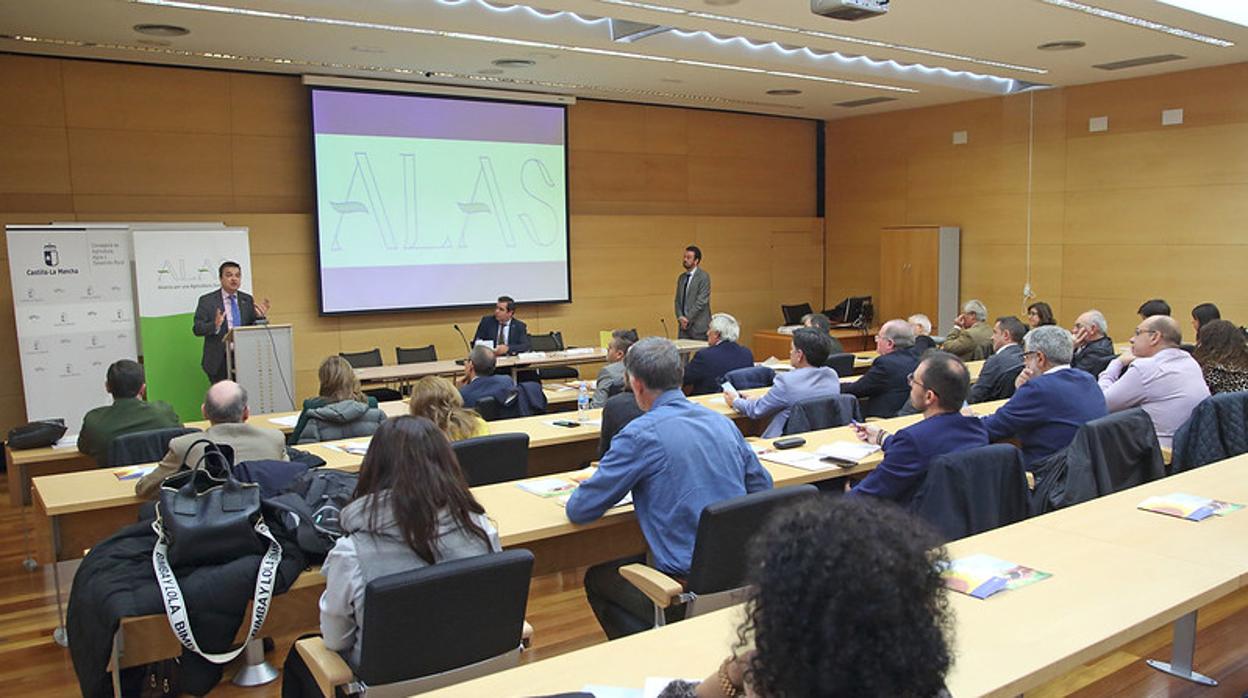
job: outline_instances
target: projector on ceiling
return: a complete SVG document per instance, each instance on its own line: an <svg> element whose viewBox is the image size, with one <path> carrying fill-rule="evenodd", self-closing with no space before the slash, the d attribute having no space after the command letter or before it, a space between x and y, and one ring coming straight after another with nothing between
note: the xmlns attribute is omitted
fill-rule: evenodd
<svg viewBox="0 0 1248 698"><path fill-rule="evenodd" d="M854 21L884 15L888 10L888 0L811 0L811 10L814 14L839 20Z"/></svg>

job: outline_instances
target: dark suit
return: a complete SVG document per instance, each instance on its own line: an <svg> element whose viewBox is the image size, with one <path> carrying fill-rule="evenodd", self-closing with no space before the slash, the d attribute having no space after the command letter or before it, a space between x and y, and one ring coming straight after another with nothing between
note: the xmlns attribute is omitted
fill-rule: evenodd
<svg viewBox="0 0 1248 698"><path fill-rule="evenodd" d="M636 403L635 394L630 391L626 391L609 397L602 412L599 448L599 459L609 450L612 439L615 435L634 419L645 413Z"/></svg>
<svg viewBox="0 0 1248 698"><path fill-rule="evenodd" d="M1095 378L1083 371L1068 368L1034 377L1020 387L1006 404L983 420L990 436L994 440L1017 438L1022 448L1024 465L1029 467L1038 460L1066 448L1072 441L1078 428L1087 422L1107 414L1106 402Z"/></svg>
<svg viewBox="0 0 1248 698"><path fill-rule="evenodd" d="M1094 377L1099 377L1100 374L1117 355L1112 339L1107 336L1103 336L1075 350L1071 363L1072 367L1088 372Z"/></svg>
<svg viewBox="0 0 1248 698"><path fill-rule="evenodd" d="M916 347L907 347L876 358L867 373L856 381L842 385L842 393L868 399L862 413L867 417L894 417L907 401L910 390L906 377L915 371L920 361L920 354Z"/></svg>
<svg viewBox="0 0 1248 698"><path fill-rule="evenodd" d="M978 418L965 416L955 412L936 415L903 429L886 439L883 445L884 459L865 479L851 490L852 494L869 495L893 501L904 506L909 505L918 489L924 483L931 458L945 454L988 445L988 432Z"/></svg>
<svg viewBox="0 0 1248 698"><path fill-rule="evenodd" d="M696 395L720 392L720 383L723 376L731 370L753 366L753 356L750 350L735 342L721 341L715 345L698 351L689 362L685 369L683 383L692 386L691 394Z"/></svg>
<svg viewBox="0 0 1248 698"><path fill-rule="evenodd" d="M530 351L532 346L525 323L513 317L510 321L507 340L508 354L512 355ZM496 347L498 343L499 323L492 315L482 317L472 341L474 345L479 340L494 342Z"/></svg>
<svg viewBox="0 0 1248 698"><path fill-rule="evenodd" d="M687 271L677 277L674 307L677 318L684 316L689 320L689 327L679 329L678 338L706 340L712 313L710 307L710 297L711 283L708 275L699 265L691 280Z"/></svg>
<svg viewBox="0 0 1248 698"><path fill-rule="evenodd" d="M219 328L214 327L217 311L229 314L224 305L221 288L212 291L198 298L193 327L193 335L205 337L201 366L212 383L227 379L226 350L224 339L229 330L229 320L223 320ZM257 318L253 296L240 290L237 294L241 327L255 324Z"/></svg>
<svg viewBox="0 0 1248 698"><path fill-rule="evenodd" d="M464 402L465 407L471 408L480 400L487 397L495 398L501 406L516 389L516 385L508 375L495 374L488 376L479 376L466 385L459 389Z"/></svg>
<svg viewBox="0 0 1248 698"><path fill-rule="evenodd" d="M1019 368L1023 363L1023 348L1016 344L1010 344L993 353L985 362L978 377L972 386L968 400L972 404L992 399L999 379L1008 372Z"/></svg>

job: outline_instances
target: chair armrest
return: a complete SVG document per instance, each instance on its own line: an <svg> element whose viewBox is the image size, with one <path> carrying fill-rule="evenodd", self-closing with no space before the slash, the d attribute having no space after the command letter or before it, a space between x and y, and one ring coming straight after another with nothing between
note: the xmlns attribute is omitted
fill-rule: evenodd
<svg viewBox="0 0 1248 698"><path fill-rule="evenodd" d="M353 671L343 658L336 652L327 648L323 642L323 638L319 637L300 639L296 644L296 648L307 666L323 696L330 697L335 696L335 688L350 683L354 677Z"/></svg>
<svg viewBox="0 0 1248 698"><path fill-rule="evenodd" d="M534 628L527 620L523 622L521 642L522 647L528 649L531 645Z"/></svg>
<svg viewBox="0 0 1248 698"><path fill-rule="evenodd" d="M636 588L644 594L659 608L669 608L683 592L682 586L678 581L659 571L642 564L635 563L619 568L619 573Z"/></svg>

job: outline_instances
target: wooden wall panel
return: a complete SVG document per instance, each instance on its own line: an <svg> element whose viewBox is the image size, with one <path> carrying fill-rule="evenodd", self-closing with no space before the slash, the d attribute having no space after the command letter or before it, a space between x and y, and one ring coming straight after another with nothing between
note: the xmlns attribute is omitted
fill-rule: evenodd
<svg viewBox="0 0 1248 698"><path fill-rule="evenodd" d="M465 353L453 323L470 335L487 308L327 317L318 314L309 105L306 89L293 77L0 55L0 91L29 97L22 110L0 103L0 223L63 220L217 220L251 229L253 290L273 302L272 320L295 324L297 399L316 394L316 367L327 354L379 347L390 364L395 346L435 345L443 358ZM736 314L746 333L779 324L779 303L819 299L823 293L823 222L815 213L815 122L673 108L581 101L568 110L573 303L521 307L519 314L535 333L560 330L571 344L597 344L599 331L634 326L645 336L677 331L671 303L684 245L702 245L714 282L713 309ZM6 262L0 275L0 352L0 369L19 377ZM0 387L0 432L25 419L20 379Z"/></svg>

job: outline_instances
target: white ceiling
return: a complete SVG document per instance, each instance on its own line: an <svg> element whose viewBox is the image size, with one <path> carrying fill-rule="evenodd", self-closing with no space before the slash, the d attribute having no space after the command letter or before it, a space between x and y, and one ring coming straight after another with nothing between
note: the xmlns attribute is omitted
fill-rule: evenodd
<svg viewBox="0 0 1248 698"><path fill-rule="evenodd" d="M532 0L530 5L489 4L479 0L0 0L0 51L301 74L322 74L540 91L594 98L691 106L827 119L985 97L1021 87L1004 79L1062 86L1248 61L1248 28L1207 18L1152 0L1084 0L1091 5L1235 43L1221 47L1032 0L894 0L888 15L851 23L812 15L809 0L741 0L727 5L703 0L636 0L631 6L615 0ZM679 28L630 43L612 42L605 17ZM1185 59L1110 72L1091 67L1096 64L1159 54L1179 54ZM188 35L161 40L134 32L139 23L174 24L191 30ZM1063 52L1039 51L1036 45L1057 40L1084 40L1086 48ZM897 100L859 108L838 107L837 102L892 96ZM490 61L509 58L533 60L533 66L499 69ZM795 96L767 95L773 88L802 90ZM704 15L713 15L769 25L755 26ZM680 11L666 12L639 6L647 4Z"/></svg>

